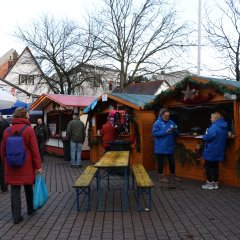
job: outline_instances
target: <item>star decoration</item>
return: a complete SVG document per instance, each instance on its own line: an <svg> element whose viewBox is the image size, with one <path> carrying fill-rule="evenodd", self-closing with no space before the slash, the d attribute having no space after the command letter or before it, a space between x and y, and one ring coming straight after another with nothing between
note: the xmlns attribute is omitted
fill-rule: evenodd
<svg viewBox="0 0 240 240"><path fill-rule="evenodd" d="M193 95L192 97L193 93L190 88L188 84L187 87L185 91L181 91L184 95L184 101L189 100L187 99L192 99Z"/></svg>

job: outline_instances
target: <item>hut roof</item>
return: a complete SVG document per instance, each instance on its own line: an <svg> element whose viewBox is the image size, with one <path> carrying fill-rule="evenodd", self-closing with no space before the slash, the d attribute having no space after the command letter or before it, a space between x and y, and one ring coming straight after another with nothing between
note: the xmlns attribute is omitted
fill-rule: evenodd
<svg viewBox="0 0 240 240"><path fill-rule="evenodd" d="M117 101L125 105L133 108L138 110L143 109L144 109L144 105L150 102L154 99L155 96L153 95L144 95L134 94L116 93L107 93L109 94L104 94L102 95L97 99L91 103L88 107L84 109L84 113L88 113L90 111L94 109L98 102L102 100L103 95L107 95L107 98Z"/></svg>
<svg viewBox="0 0 240 240"><path fill-rule="evenodd" d="M125 93L130 94L153 95L155 95L161 86L165 81L166 80L158 80L156 81L152 81L137 83L133 83L127 86L126 89ZM113 89L112 93L121 93L121 90L119 86Z"/></svg>
<svg viewBox="0 0 240 240"><path fill-rule="evenodd" d="M86 107L96 99L95 97L85 96L66 95L60 94L43 94L31 105L30 109L33 110L41 110L47 106L51 101L55 102L62 106L67 107Z"/></svg>
<svg viewBox="0 0 240 240"><path fill-rule="evenodd" d="M167 97L174 97L180 91L186 88L187 85L190 84L197 87L202 88L211 87L215 89L219 94L235 94L239 95L240 93L240 82L233 80L229 80L217 78L198 76L192 75L194 76L189 76L178 82L167 90L163 91L158 95L155 98L151 103L147 103L144 107L146 108L144 109L154 109L159 108L160 104L160 102Z"/></svg>

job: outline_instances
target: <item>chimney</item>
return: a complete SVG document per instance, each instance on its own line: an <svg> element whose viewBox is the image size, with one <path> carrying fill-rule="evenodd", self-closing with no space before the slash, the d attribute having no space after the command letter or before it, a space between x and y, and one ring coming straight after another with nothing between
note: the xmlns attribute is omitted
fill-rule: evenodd
<svg viewBox="0 0 240 240"><path fill-rule="evenodd" d="M18 58L18 53L15 51L17 50L15 50L12 55L13 60L12 58L13 65L15 62L16 64L16 62Z"/></svg>

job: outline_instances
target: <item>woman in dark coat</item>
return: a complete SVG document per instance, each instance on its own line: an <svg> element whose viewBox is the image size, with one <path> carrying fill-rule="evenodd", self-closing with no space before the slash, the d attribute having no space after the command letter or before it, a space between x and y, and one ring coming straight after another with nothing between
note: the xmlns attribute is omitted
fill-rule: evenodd
<svg viewBox="0 0 240 240"><path fill-rule="evenodd" d="M24 186L27 204L28 215L32 215L35 211L33 208L33 186L35 179L35 173L41 173L42 169L39 151L36 138L35 133L28 120L29 116L27 110L24 108L17 108L14 113L12 121L12 126L10 127L11 133L19 132L23 127L27 125L21 135L23 139L25 152L26 152L26 159L23 165L19 167L11 167L6 159L6 142L10 134L7 130L5 130L2 141L1 150L1 155L5 171L5 183L11 185L11 206L13 219L15 224L20 222L24 219L21 215L21 186Z"/></svg>

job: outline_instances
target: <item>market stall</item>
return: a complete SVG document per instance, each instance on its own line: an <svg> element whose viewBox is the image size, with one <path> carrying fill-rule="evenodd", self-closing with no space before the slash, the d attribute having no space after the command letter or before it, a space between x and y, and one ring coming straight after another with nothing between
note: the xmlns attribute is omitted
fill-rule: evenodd
<svg viewBox="0 0 240 240"><path fill-rule="evenodd" d="M239 102L240 86L239 82L227 80L203 77L191 76L179 82L170 89L163 92L156 97L152 103L145 107L149 109L155 109L156 117L161 107L167 107L171 113L171 118L177 123L180 133L178 137L175 151L176 163L176 172L178 176L200 180L205 180L204 161L202 157L202 152L204 143L201 137L205 132L211 123L210 116L214 109L223 109L226 113L226 118L228 125L228 134L226 156L226 160L220 164L220 182L226 184L236 186L240 186L239 180L240 174L240 142L239 136L240 106Z"/></svg>
<svg viewBox="0 0 240 240"><path fill-rule="evenodd" d="M104 152L101 141L100 131L104 123L106 122L109 115L114 118L114 124L118 129L118 136L114 144L118 143L123 144L128 140L131 145L131 156L130 154L131 163L140 162L148 169L154 169L155 165L153 158L153 150L152 152L153 145L149 143L152 141L151 132L152 126L154 119L154 115L153 111L145 110L144 105L154 99L154 96L150 95L124 94L120 93L111 93L102 95L83 111L88 114L89 122L89 131L88 135L90 148L90 160L93 162L97 162L103 154ZM125 151L124 146L115 146L112 147L116 147L121 148Z"/></svg>
<svg viewBox="0 0 240 240"><path fill-rule="evenodd" d="M69 141L66 137L66 132L67 126L70 120L72 120L72 116L74 112L80 113L83 109L94 101L95 97L83 96L64 95L58 94L43 94L31 105L30 110L43 110L43 118L45 123L49 129L50 136L49 140L46 145L46 151L52 153L60 155L65 155L65 159L67 155L64 151L64 145L67 149ZM89 149L87 139L86 139L83 145L82 158L84 159L89 158ZM80 118L85 124L87 119L87 114L82 114Z"/></svg>

